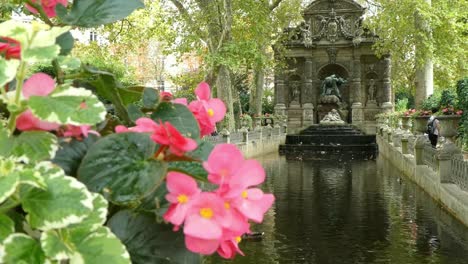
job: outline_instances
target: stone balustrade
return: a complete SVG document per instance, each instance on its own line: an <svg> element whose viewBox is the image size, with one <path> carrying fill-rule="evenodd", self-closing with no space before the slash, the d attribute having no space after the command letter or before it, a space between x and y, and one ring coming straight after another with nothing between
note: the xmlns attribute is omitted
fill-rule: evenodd
<svg viewBox="0 0 468 264"><path fill-rule="evenodd" d="M437 201L441 203L445 208L466 225L468 226L468 160L464 159L459 146L456 145L453 138L447 138L438 143L437 148L433 148L428 139L428 136L420 133L416 134L406 131L402 134L400 129L395 125L391 127L388 122L381 122L377 129L377 141L380 154L391 161L394 166L400 170L413 181L420 186Z"/></svg>
<svg viewBox="0 0 468 264"><path fill-rule="evenodd" d="M218 135L212 136L206 136L202 139L216 145L216 144L227 143L236 144L247 157L253 157L271 152L278 151L279 145L284 143L285 139L285 127L277 127L265 126L249 132L246 128L232 133L225 130L221 131Z"/></svg>

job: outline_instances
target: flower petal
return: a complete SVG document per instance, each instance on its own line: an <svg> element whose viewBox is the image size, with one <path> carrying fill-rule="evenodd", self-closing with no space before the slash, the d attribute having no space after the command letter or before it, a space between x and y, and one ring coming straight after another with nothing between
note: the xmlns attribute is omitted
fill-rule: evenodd
<svg viewBox="0 0 468 264"><path fill-rule="evenodd" d="M218 122L222 120L224 117L226 113L226 107L223 101L219 99L215 98L208 101L208 107L213 111L213 115L211 118L214 122Z"/></svg>
<svg viewBox="0 0 468 264"><path fill-rule="evenodd" d="M31 96L46 96L52 92L55 88L55 81L48 75L44 73L37 73L33 75L26 81L25 82L23 86L22 93L25 99L27 99Z"/></svg>
<svg viewBox="0 0 468 264"><path fill-rule="evenodd" d="M188 250L189 250L193 252L205 255L210 255L214 253L217 249L219 246L219 240L210 240L200 239L193 237L189 236L185 236L185 244Z"/></svg>
<svg viewBox="0 0 468 264"><path fill-rule="evenodd" d="M199 100L209 100L211 97L211 93L210 86L205 82L201 82L195 90L195 94L196 94Z"/></svg>
<svg viewBox="0 0 468 264"><path fill-rule="evenodd" d="M172 171L167 174L166 182L167 184L167 188L169 192L177 195L182 194L188 195L187 196L196 194L200 192L200 189L199 189L196 181L191 177L185 174L178 172L174 172Z"/></svg>

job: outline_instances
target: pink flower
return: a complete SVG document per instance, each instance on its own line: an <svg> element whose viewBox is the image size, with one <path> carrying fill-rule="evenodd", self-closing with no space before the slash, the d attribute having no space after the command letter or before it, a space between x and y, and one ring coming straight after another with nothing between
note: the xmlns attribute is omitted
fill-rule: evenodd
<svg viewBox="0 0 468 264"><path fill-rule="evenodd" d="M214 130L215 132L215 124L211 121L204 104L200 101L195 101L190 103L189 108L190 110L193 114L199 125L200 131L201 136L210 135Z"/></svg>
<svg viewBox="0 0 468 264"><path fill-rule="evenodd" d="M185 152L191 151L196 149L197 145L196 141L190 138L183 136L173 125L168 122L164 122L166 123L162 124L155 128L154 132L151 136L152 140L159 144L169 146L169 150L176 156L183 156Z"/></svg>
<svg viewBox="0 0 468 264"><path fill-rule="evenodd" d="M187 106L188 106L187 98L177 98L173 100L173 103L181 104Z"/></svg>
<svg viewBox="0 0 468 264"><path fill-rule="evenodd" d="M261 184L265 179L265 171L259 162L255 160L246 160L231 178L228 190L224 195L225 198L229 198L233 200L233 206L242 214L246 217L256 222L262 222L265 212L270 208L274 201L274 196L271 194L264 194L262 190L257 188L249 188L249 187Z"/></svg>
<svg viewBox="0 0 468 264"><path fill-rule="evenodd" d="M169 192L166 196L166 198L171 204L167 212L163 216L165 220L175 225L176 231L180 225L184 222L186 215L191 203L193 198L195 197L201 192L197 185L196 181L189 176L178 172L169 172L166 179L167 187Z"/></svg>
<svg viewBox="0 0 468 264"><path fill-rule="evenodd" d="M55 88L55 82L53 78L48 75L44 73L37 73L33 75L23 84L23 86L22 93L24 98L28 100L30 96L46 96L53 92Z"/></svg>
<svg viewBox="0 0 468 264"><path fill-rule="evenodd" d="M244 256L244 254L240 249L238 245L238 244L241 240L241 236L236 236L238 237L233 237L220 243L220 245L217 251L218 254L222 257L228 259L232 259L235 257L236 253L238 253L243 256Z"/></svg>
<svg viewBox="0 0 468 264"><path fill-rule="evenodd" d="M66 0L41 0L41 2L40 4L44 10L44 11L48 17L55 17L56 15L56 13L55 8L57 4L60 4L64 6L65 8L68 4L68 1ZM37 10L29 5L25 5L28 10L34 14L37 14L38 12ZM35 3L38 1L36 0L32 0L33 3Z"/></svg>
<svg viewBox="0 0 468 264"><path fill-rule="evenodd" d="M74 137L78 139L80 139L83 134L84 137L88 137L88 134L91 133L100 136L100 135L97 131L93 130L91 130L91 126L89 125L83 125L79 126L71 125L66 125L65 127L65 131L63 132L63 136L66 137Z"/></svg>
<svg viewBox="0 0 468 264"><path fill-rule="evenodd" d="M214 184L223 185L228 184L231 178L237 171L244 161L243 155L240 151L235 145L229 144L217 144L213 149L208 158L206 162L203 163L203 166L208 173L208 180Z"/></svg>
<svg viewBox="0 0 468 264"><path fill-rule="evenodd" d="M160 94L160 100L164 102L169 102L173 99L173 95L169 92L161 91Z"/></svg>
<svg viewBox="0 0 468 264"><path fill-rule="evenodd" d="M122 125L119 125L115 127L115 132L118 133L128 132L149 133L154 133L154 132L159 126L158 124L151 119L149 118L144 117L137 119L135 123L137 125L136 126L128 128Z"/></svg>
<svg viewBox="0 0 468 264"><path fill-rule="evenodd" d="M199 121L202 132L202 136L211 133L214 129L215 123L221 121L224 117L226 112L226 108L222 100L215 98L211 98L211 91L209 85L205 82L201 82L198 86L195 91L196 96L197 94L198 101L194 101L190 103L189 108L194 114L197 120ZM209 127L206 123L207 117L210 122ZM200 120L204 122L200 123Z"/></svg>
<svg viewBox="0 0 468 264"><path fill-rule="evenodd" d="M6 41L6 43L0 42L0 54L4 54L6 60L13 59L21 59L21 48L20 44L17 40L7 37L0 37L0 40L5 41Z"/></svg>
<svg viewBox="0 0 468 264"><path fill-rule="evenodd" d="M456 115L462 115L463 113L463 111L462 110L458 110L456 113Z"/></svg>
<svg viewBox="0 0 468 264"><path fill-rule="evenodd" d="M18 130L22 131L41 130L46 131L55 130L59 129L60 125L56 123L44 121L40 120L40 119L33 115L32 111L28 109L24 112L20 114L16 120L16 126Z"/></svg>
<svg viewBox="0 0 468 264"><path fill-rule="evenodd" d="M223 233L223 227L227 227L231 224L226 217L223 200L220 197L213 193L201 193L193 202L187 213L187 215L184 226L185 242L187 248L193 252L208 255L213 253L218 249Z"/></svg>

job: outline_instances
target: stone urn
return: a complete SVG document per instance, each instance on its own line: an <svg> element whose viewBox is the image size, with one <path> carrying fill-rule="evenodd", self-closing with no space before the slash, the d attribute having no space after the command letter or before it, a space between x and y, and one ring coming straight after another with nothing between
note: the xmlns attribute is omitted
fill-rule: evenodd
<svg viewBox="0 0 468 264"><path fill-rule="evenodd" d="M428 116L418 116L414 118L414 122L415 130L417 133L418 134L422 134L426 133L427 129L427 123L430 117Z"/></svg>
<svg viewBox="0 0 468 264"><path fill-rule="evenodd" d="M446 115L442 116L437 116L436 119L438 119L440 123L440 127L439 136L442 136L448 139L453 142L454 142L454 137L457 135L458 131L457 131L459 123L461 116L455 115Z"/></svg>
<svg viewBox="0 0 468 264"><path fill-rule="evenodd" d="M402 123L402 127L405 132L409 133L410 131L411 124L411 120L410 116L402 116L401 119Z"/></svg>

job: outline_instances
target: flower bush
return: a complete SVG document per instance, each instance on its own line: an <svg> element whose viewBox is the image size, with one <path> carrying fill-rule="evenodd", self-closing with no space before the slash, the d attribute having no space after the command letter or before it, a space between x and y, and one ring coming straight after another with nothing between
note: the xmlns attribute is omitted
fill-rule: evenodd
<svg viewBox="0 0 468 264"><path fill-rule="evenodd" d="M113 75L81 64L68 55L74 43L69 31L72 27L91 27L113 22L123 18L142 5L139 0L76 0L71 4L66 1L38 1L28 0L25 7L47 24L36 21L30 24L8 21L0 24L0 101L6 106L0 122L0 263L167 263L201 263L199 254L212 254L216 252L224 258L232 258L237 254L243 254L239 246L242 235L251 232L250 221L260 223L274 201L273 195L265 193L257 187L265 180L265 171L257 161L245 159L236 145L224 144L214 146L202 140L203 136L210 134L224 117L226 110L223 102L211 96L211 91L208 83L201 83L195 91L197 99L189 103L183 99L175 99L168 93L161 94L150 88L142 89L121 87ZM36 63L53 63L58 77L54 78L44 73L27 74L29 67ZM97 95L111 101L118 119L111 119ZM66 73L69 68L80 72L81 80ZM212 184L216 189L204 190L201 183ZM92 87L96 94L83 87Z"/></svg>

